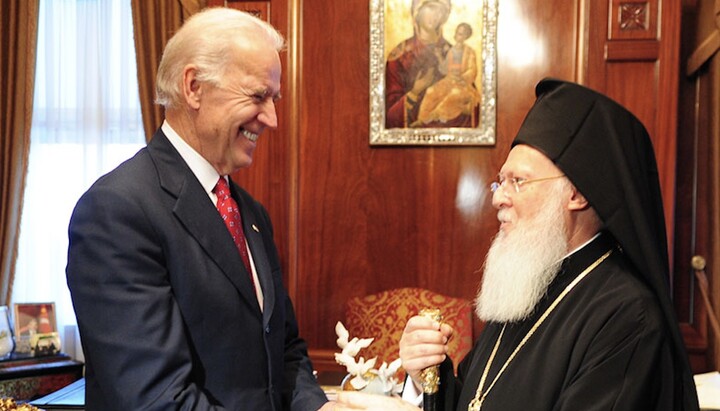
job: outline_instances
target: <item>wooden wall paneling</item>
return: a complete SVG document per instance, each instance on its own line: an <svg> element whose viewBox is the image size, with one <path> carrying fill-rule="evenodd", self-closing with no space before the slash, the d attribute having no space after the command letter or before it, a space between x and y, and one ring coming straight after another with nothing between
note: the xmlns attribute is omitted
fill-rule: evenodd
<svg viewBox="0 0 720 411"><path fill-rule="evenodd" d="M326 349L327 362L333 363L331 355L335 348L334 323L342 319L344 297L365 285L368 271L367 214L377 200L367 194L368 174L372 169L370 153L366 148L367 138L357 138L367 128L368 114L367 80L368 6L355 2L331 3L305 0L302 9L303 73L300 156L302 163L299 183L298 238L298 298L315 303L297 311L302 334L314 350L313 358L316 368L321 360L318 349ZM376 216L379 225L384 223L382 216Z"/></svg>
<svg viewBox="0 0 720 411"><path fill-rule="evenodd" d="M710 348L710 336L707 307L696 289L694 271L690 263L693 256L698 255L703 256L710 262L712 242L710 230L711 224L711 194L716 188L711 186L713 180L710 176L711 164L711 154L709 137L713 135L710 129L712 88L711 77L706 70L694 79L694 99L697 103L694 121L693 133L687 141L687 145L692 155L684 158L690 160L679 165L678 172L688 174L692 177L690 186L693 190L689 198L691 211L678 219L691 220L691 230L685 238L689 241L688 254L682 255L678 254L679 260L675 266L685 274L677 277L685 294L691 296L692 307L685 330L688 340L692 363L697 372L717 370L715 367L711 367L713 354ZM718 277L708 269L712 285Z"/></svg>
<svg viewBox="0 0 720 411"><path fill-rule="evenodd" d="M709 337L707 311L697 290L694 274L690 262L694 255L704 256L710 263L713 252L712 222L717 217L712 214L711 197L717 188L712 185L710 177L714 166L709 156L712 145L709 140L713 134L711 126L718 118L712 102L712 75L706 64L691 76L681 73L680 78L679 114L677 155L678 159L677 184L675 256L675 276L673 283L681 308L680 317L683 332L694 372L703 372L717 369L717 360L714 354L718 349L717 340ZM683 11L681 53L682 68L685 64L697 43L697 31L698 5L694 2L688 2ZM707 271L711 286L717 287L719 276L711 270Z"/></svg>
<svg viewBox="0 0 720 411"><path fill-rule="evenodd" d="M674 274L673 282L676 299L676 303L684 337L694 369L698 367L704 367L705 355L707 348L707 335L705 311L702 301L696 293L694 273L690 264L691 257L697 253L698 235L698 218L700 214L700 208L697 199L698 187L695 175L699 170L697 154L699 153L699 140L697 134L702 131L702 125L697 120L698 112L694 112L688 124L689 128L681 132L681 141L678 145L678 156L687 160L678 167L676 214L676 228L675 249ZM699 89L694 89L689 96L696 101L700 96Z"/></svg>
<svg viewBox="0 0 720 411"><path fill-rule="evenodd" d="M582 49L583 31L586 25L580 12L581 1L536 1L502 0L499 6L498 30L498 117L497 156L504 161L510 145L526 114L534 102L534 87L543 77L552 77L573 81L579 81L579 71L583 60Z"/></svg>
<svg viewBox="0 0 720 411"><path fill-rule="evenodd" d="M659 27L657 35L661 43L658 61L654 73L656 80L656 93L651 101L646 95L644 104L651 104L657 107L654 120L655 134L654 140L656 155L660 171L660 181L663 194L666 223L668 234L668 245L671 268L673 264L673 257L674 217L673 210L676 199L675 190L676 185L677 145L678 86L680 66L679 61L681 12L680 2L675 0L662 0L659 4L662 31Z"/></svg>
<svg viewBox="0 0 720 411"><path fill-rule="evenodd" d="M711 102L711 80L706 66L691 76L679 72L679 98L678 121L676 202L675 217L676 222L674 243L675 247L674 274L673 283L681 328L694 372L703 372L715 369L708 333L707 311L696 288L694 273L690 262L693 255L711 256L713 246L709 229L712 220L710 196L716 188L710 185L709 173L712 171L708 137L712 135L710 125L713 116ZM688 59L694 48L697 23L697 3L685 5L682 15L681 68ZM709 271L710 283L716 286L718 275Z"/></svg>
<svg viewBox="0 0 720 411"><path fill-rule="evenodd" d="M588 2L586 12L592 16L589 33L587 77L583 79L588 86L605 93L625 106L642 121L652 138L660 171L660 180L663 193L666 223L668 230L668 247L672 251L674 189L675 185L675 154L677 112L677 84L680 23L680 6L677 1L665 0L653 0L642 2L623 0L610 0L603 2ZM607 19L607 26L600 23L602 17Z"/></svg>
<svg viewBox="0 0 720 411"><path fill-rule="evenodd" d="M703 372L712 370L712 354L709 350L708 325L706 308L697 294L694 273L690 263L692 256L697 255L709 256L711 252L711 236L708 230L710 226L710 202L708 197L714 188L709 186L710 154L707 136L711 135L709 128L711 115L710 111L710 89L709 78L706 71L701 69L697 75L690 78L681 77L680 85L679 138L677 149L678 158L686 161L678 161L677 176L676 227L674 273L673 284L681 327L694 372Z"/></svg>
<svg viewBox="0 0 720 411"><path fill-rule="evenodd" d="M480 281L480 269L491 240L498 226L487 187L503 163L511 141L534 100L534 85L548 75L572 80L576 75L578 24L578 2L555 1L552 6L546 1L501 1L499 14L498 103L497 144L493 147L371 147L368 143L369 123L369 7L366 1L329 2L321 0L304 0L302 4L302 70L300 153L298 193L298 268L296 304L301 333L309 344L316 368L333 365L332 354L335 350L334 322L344 319L344 304L349 298L399 286L426 287L445 294L473 299Z"/></svg>
<svg viewBox="0 0 720 411"><path fill-rule="evenodd" d="M712 96L706 106L708 130L708 142L706 175L710 176L704 187L708 192L708 197L706 214L710 222L705 226L708 231L704 250L708 263L706 271L711 278L711 295L716 317L720 317L720 215L717 211L720 207L720 185L716 183L720 177L720 117L718 113L720 105L720 58L716 55L709 63L708 89ZM713 350L708 361L709 368L720 371L720 335L714 335L711 341Z"/></svg>
<svg viewBox="0 0 720 411"><path fill-rule="evenodd" d="M686 1L683 13L682 63L689 71L692 59L692 72L681 77L681 115L679 151L685 149L682 144L693 144L692 152L695 156L685 157L694 161L679 165L677 174L687 176L686 180L691 181L693 190L688 196L678 196L678 205L690 210L691 219L684 224L684 231L678 232L677 244L684 245L683 253L676 265L689 271L689 259L696 255L704 256L708 264L706 270L711 288L711 298L717 315L720 304L720 248L717 207L720 202L719 190L716 182L718 175L718 134L720 119L718 115L720 60L716 54L703 63L696 52L707 39L713 28L713 1ZM695 337L697 351L690 359L706 360L705 367L700 371L717 370L720 365L720 345L717 336L707 329L706 312L702 303L696 303L697 308L689 318L696 321L687 324L690 335ZM675 278L679 289L689 289L687 294L692 297L695 286L691 272L680 278ZM683 189L678 182L678 190Z"/></svg>
<svg viewBox="0 0 720 411"><path fill-rule="evenodd" d="M707 143L707 149L701 152L706 153L704 175L708 177L703 186L708 194L703 213L708 216L708 222L703 228L707 231L704 235L705 245L699 252L706 257L708 264L706 270L707 275L711 277L711 288L710 293L716 317L720 317L720 212L720 186L717 181L720 177L720 116L718 112L720 108L720 58L716 55L708 64L707 92L712 96L706 101L705 110L706 116L704 120L708 124ZM708 361L708 368L714 370L720 370L720 335L714 334L711 339L712 351L707 355Z"/></svg>
<svg viewBox="0 0 720 411"><path fill-rule="evenodd" d="M630 109L645 125L653 140L659 171L664 204L672 272L673 296L681 327L694 370L698 371L706 368L706 354L707 342L704 333L705 321L703 308L695 294L689 253L693 247L689 243L692 207L686 202L694 197L693 181L687 170L693 163L692 139L685 133L678 136L678 90L680 54L681 5L678 1L656 0L642 2L610 0L607 7L608 27L605 32L601 26L591 24L588 53L587 84L611 96ZM604 13L602 4L593 1L588 7L588 11L600 14Z"/></svg>
<svg viewBox="0 0 720 411"><path fill-rule="evenodd" d="M671 0L636 2L619 0L589 1L501 0L498 24L498 103L497 144L493 147L369 147L368 142L368 79L369 9L367 1L271 0L270 21L289 38L289 51L283 55L283 99L278 106L279 128L263 136L252 167L232 176L267 206L275 226L275 234L289 289L297 310L301 332L312 350L314 361L332 367L335 346L334 323L343 319L346 299L389 288L408 285L427 287L449 295L472 298L480 281L479 270L497 225L486 188L504 160L510 143L532 103L534 86L541 78L549 76L578 81L618 99L643 121L653 137L660 170L669 234L672 239L675 179L679 3Z"/></svg>
<svg viewBox="0 0 720 411"><path fill-rule="evenodd" d="M658 34L659 10L659 5L657 0L646 1L618 0L610 0L610 10L608 24L608 40L655 40Z"/></svg>

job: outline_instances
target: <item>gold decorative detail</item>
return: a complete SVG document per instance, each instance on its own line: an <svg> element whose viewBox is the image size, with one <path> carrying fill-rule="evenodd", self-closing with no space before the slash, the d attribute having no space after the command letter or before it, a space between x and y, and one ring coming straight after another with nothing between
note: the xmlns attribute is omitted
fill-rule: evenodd
<svg viewBox="0 0 720 411"><path fill-rule="evenodd" d="M439 376L439 366L435 365L427 368L421 371L421 375L423 391L426 394L433 394L437 392L439 388L440 379ZM437 322L442 323L443 317L439 309L434 309L427 308L420 311L419 315Z"/></svg>
<svg viewBox="0 0 720 411"><path fill-rule="evenodd" d="M40 409L31 405L27 404L17 404L14 399L8 398L2 398L0 401L0 411L41 411Z"/></svg>
<svg viewBox="0 0 720 411"><path fill-rule="evenodd" d="M362 351L368 359L377 356L379 362L384 361L389 362L397 358L398 345L403 333L405 325L410 318L426 307L435 307L443 311L443 321L454 329L453 335L448 344L448 355L457 366L473 346L473 311L471 301L462 298L446 296L427 289L405 287L381 291L377 293L349 299L346 308L346 324L351 334L361 336L372 336L376 337L371 346ZM404 380L405 371L401 370L400 380Z"/></svg>
<svg viewBox="0 0 720 411"><path fill-rule="evenodd" d="M487 396L506 369L521 349L534 334L540 326L554 310L557 306L574 287L607 258L611 255L613 249L611 249L589 266L568 285L543 313L524 337L505 362L487 389L483 393L484 384L488 375L492 362L499 347L505 330L505 324L502 329L484 370L478 387L475 396L468 406L468 411L480 411L484 401Z"/></svg>
<svg viewBox="0 0 720 411"><path fill-rule="evenodd" d="M694 270L704 270L706 266L706 262L705 258L699 255L696 255L692 257L691 261L691 265Z"/></svg>

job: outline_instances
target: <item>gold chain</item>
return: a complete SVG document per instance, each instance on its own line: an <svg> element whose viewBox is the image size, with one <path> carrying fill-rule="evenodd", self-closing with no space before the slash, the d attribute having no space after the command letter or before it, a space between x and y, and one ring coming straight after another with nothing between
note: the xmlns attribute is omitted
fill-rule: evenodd
<svg viewBox="0 0 720 411"><path fill-rule="evenodd" d="M483 393L484 384L504 333L506 324L504 324L502 329L484 370L478 387L475 396L468 406L468 411L479 411L481 408L485 399L507 367L519 351L533 335L539 327L556 307L573 288L612 253L612 248L587 268L570 283L545 311L529 331L507 359L494 379L485 392Z"/></svg>

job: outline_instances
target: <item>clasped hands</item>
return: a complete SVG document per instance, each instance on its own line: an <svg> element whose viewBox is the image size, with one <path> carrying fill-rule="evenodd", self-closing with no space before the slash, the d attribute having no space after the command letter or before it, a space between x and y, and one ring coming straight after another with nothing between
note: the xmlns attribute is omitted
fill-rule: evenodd
<svg viewBox="0 0 720 411"><path fill-rule="evenodd" d="M402 335L399 345L399 352L403 367L419 392L422 392L420 374L423 369L442 363L446 358L448 351L447 344L453 333L452 327L447 324L437 322L421 316L414 316L408 321ZM369 410L386 411L418 410L417 407L396 397L367 394L358 392L340 391L336 402L328 403L321 411Z"/></svg>

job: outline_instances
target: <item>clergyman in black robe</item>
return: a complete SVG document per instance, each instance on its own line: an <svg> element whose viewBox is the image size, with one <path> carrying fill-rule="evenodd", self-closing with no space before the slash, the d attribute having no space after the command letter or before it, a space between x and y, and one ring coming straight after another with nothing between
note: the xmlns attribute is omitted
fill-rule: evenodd
<svg viewBox="0 0 720 411"><path fill-rule="evenodd" d="M474 347L460 365L455 378L443 347L449 335L448 327L416 316L409 321L399 348L405 370L416 380L420 369L446 358L441 367L441 392L446 410L629 410L698 410L697 397L686 353L670 299L665 224L656 162L649 136L639 120L616 102L587 88L565 81L545 79L536 86L537 101L523 122L493 190L493 205L497 208L501 229L489 251L476 311L487 324ZM560 230L516 251L519 263L508 262L506 249L524 242L506 241L524 220L533 209L559 209L561 215L538 221L537 226L560 220ZM342 393L341 404L380 409L412 409L396 399L387 400ZM525 269L542 260L544 253L559 254L537 277L543 279L525 290ZM514 295L527 295L535 297L518 299L532 303L515 307ZM416 386L409 377L404 398ZM559 248L552 248L558 237L564 237ZM494 274L496 270L512 280Z"/></svg>

